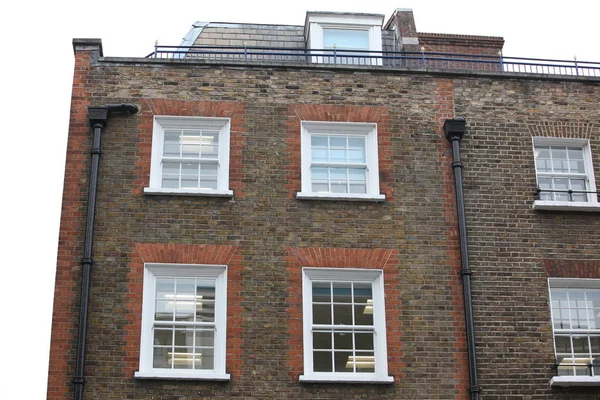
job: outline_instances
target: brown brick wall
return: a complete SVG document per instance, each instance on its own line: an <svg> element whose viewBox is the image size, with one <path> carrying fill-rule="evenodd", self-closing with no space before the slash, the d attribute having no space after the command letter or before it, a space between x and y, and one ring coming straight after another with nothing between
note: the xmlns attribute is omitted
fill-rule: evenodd
<svg viewBox="0 0 600 400"><path fill-rule="evenodd" d="M89 87L84 99L93 104L130 101L142 106L140 115L111 117L103 136L88 337L86 399L206 398L377 399L467 399L468 385L458 243L450 151L441 129L444 120L460 114L468 119L468 132L463 142L466 205L472 258L475 320L482 399L597 399L598 391L556 390L548 387L553 359L544 260L598 260L600 220L596 215L531 211L535 182L530 129L553 121L566 127L578 121L588 123L596 169L600 152L596 121L600 120L598 87L587 83L417 74L290 69L119 64L102 61L75 76ZM229 274L230 303L227 370L233 378L227 383L134 380L130 374L136 367L136 331L141 297L139 275L142 245L179 249L236 247L234 274ZM308 260L291 255L290 250L307 248L390 253L385 276L390 368L397 381L392 385L302 384L297 382L300 361L297 269ZM142 189L148 182L152 114L159 113L232 117L232 199L170 196L143 196ZM303 118L330 121L366 121L378 123L381 187L387 198L383 203L296 200L294 194L299 188L299 123ZM61 233L49 394L50 399L66 399L71 386L80 252L85 194L86 160L91 134L86 126L86 110L74 102Z"/></svg>
<svg viewBox="0 0 600 400"><path fill-rule="evenodd" d="M478 348L480 379L485 399L600 399L600 389L550 389L548 382L553 373L554 356L547 283L548 276L560 276L600 278L597 268L600 251L600 214L594 213L535 211L531 209L536 183L532 143L532 136L589 138L597 183L600 171L600 111L590 105L600 101L600 92L596 84L583 82L574 83L508 79L455 79L454 84L455 113L468 119L467 133L462 143L464 168L465 194L473 284L475 325Z"/></svg>

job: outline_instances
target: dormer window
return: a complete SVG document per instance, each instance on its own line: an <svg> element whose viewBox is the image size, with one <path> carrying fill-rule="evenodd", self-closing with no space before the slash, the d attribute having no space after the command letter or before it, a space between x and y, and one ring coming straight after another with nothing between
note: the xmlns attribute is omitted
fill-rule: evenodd
<svg viewBox="0 0 600 400"><path fill-rule="evenodd" d="M381 55L382 47L381 28L384 16L376 14L358 14L319 12L308 12L306 17L305 32L307 48L312 50L312 63L337 64L381 65Z"/></svg>

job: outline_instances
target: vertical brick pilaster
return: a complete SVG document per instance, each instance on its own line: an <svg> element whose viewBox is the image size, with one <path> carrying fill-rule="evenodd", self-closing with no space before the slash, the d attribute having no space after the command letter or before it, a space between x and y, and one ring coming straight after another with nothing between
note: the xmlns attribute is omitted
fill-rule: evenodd
<svg viewBox="0 0 600 400"><path fill-rule="evenodd" d="M90 103L89 83L93 72L93 64L102 54L102 45L99 39L75 39L73 43L75 60L66 161L59 239L50 352L51 366L49 370L47 399L51 400L64 399L71 396L74 371L80 288L80 261L82 257L82 249L87 201L90 139L90 130L88 124L87 108Z"/></svg>
<svg viewBox="0 0 600 400"><path fill-rule="evenodd" d="M438 147L442 175L444 215L446 222L445 239L448 250L446 255L449 268L453 271L452 281L448 283L451 288L451 298L452 314L456 321L455 328L453 333L455 345L454 357L456 361L455 388L458 393L457 399L469 399L468 387L470 388L466 339L466 329L464 313L464 302L461 277L460 273L461 267L460 240L458 232L458 224L456 204L456 196L453 171L451 167L452 160L451 151L451 146L444 135L443 126L446 119L455 118L453 91L453 81L449 79L441 79L437 81L436 100L437 107L436 120L439 134Z"/></svg>

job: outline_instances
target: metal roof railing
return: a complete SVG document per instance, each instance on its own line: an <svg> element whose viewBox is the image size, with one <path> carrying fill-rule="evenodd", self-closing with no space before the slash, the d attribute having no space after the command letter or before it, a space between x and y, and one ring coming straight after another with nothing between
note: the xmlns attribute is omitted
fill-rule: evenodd
<svg viewBox="0 0 600 400"><path fill-rule="evenodd" d="M600 77L600 62L509 57L500 54L496 56L429 52L404 52L325 49L316 49L234 46L228 47L206 46L157 46L154 51L145 58L219 61L224 62L269 63L316 64L332 65L382 67L404 69L427 69L452 70L505 73L514 73L593 77Z"/></svg>

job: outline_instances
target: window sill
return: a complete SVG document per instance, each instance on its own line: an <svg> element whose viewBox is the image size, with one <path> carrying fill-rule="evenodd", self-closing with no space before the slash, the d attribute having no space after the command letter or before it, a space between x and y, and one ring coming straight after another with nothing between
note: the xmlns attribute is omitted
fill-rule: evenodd
<svg viewBox="0 0 600 400"><path fill-rule="evenodd" d="M573 387L600 386L600 376L556 376L550 379L550 385L554 387Z"/></svg>
<svg viewBox="0 0 600 400"><path fill-rule="evenodd" d="M230 374L209 373L199 374L189 374L179 372L175 373L159 371L155 372L144 372L136 371L134 375L135 379L154 379L161 380L159 379L182 380L225 381L230 381Z"/></svg>
<svg viewBox="0 0 600 400"><path fill-rule="evenodd" d="M144 194L149 195L173 195L188 196L211 197L225 197L230 198L234 195L232 190L215 190L193 189L176 189L154 188L144 188Z"/></svg>
<svg viewBox="0 0 600 400"><path fill-rule="evenodd" d="M378 384L390 384L394 383L394 376L385 376L381 377L372 375L366 376L358 376L353 374L349 376L346 374L340 374L330 373L332 374L318 375L299 375L299 382L316 383L358 383L363 384L367 383Z"/></svg>
<svg viewBox="0 0 600 400"><path fill-rule="evenodd" d="M564 211L587 212L600 212L600 203L588 202L580 202L558 201L539 200L535 200L532 208L535 210L545 210Z"/></svg>
<svg viewBox="0 0 600 400"><path fill-rule="evenodd" d="M379 194L375 195L365 194L348 194L342 193L340 194L328 193L297 192L296 197L297 199L306 200L331 200L354 201L360 201L383 202L385 199L385 195Z"/></svg>

